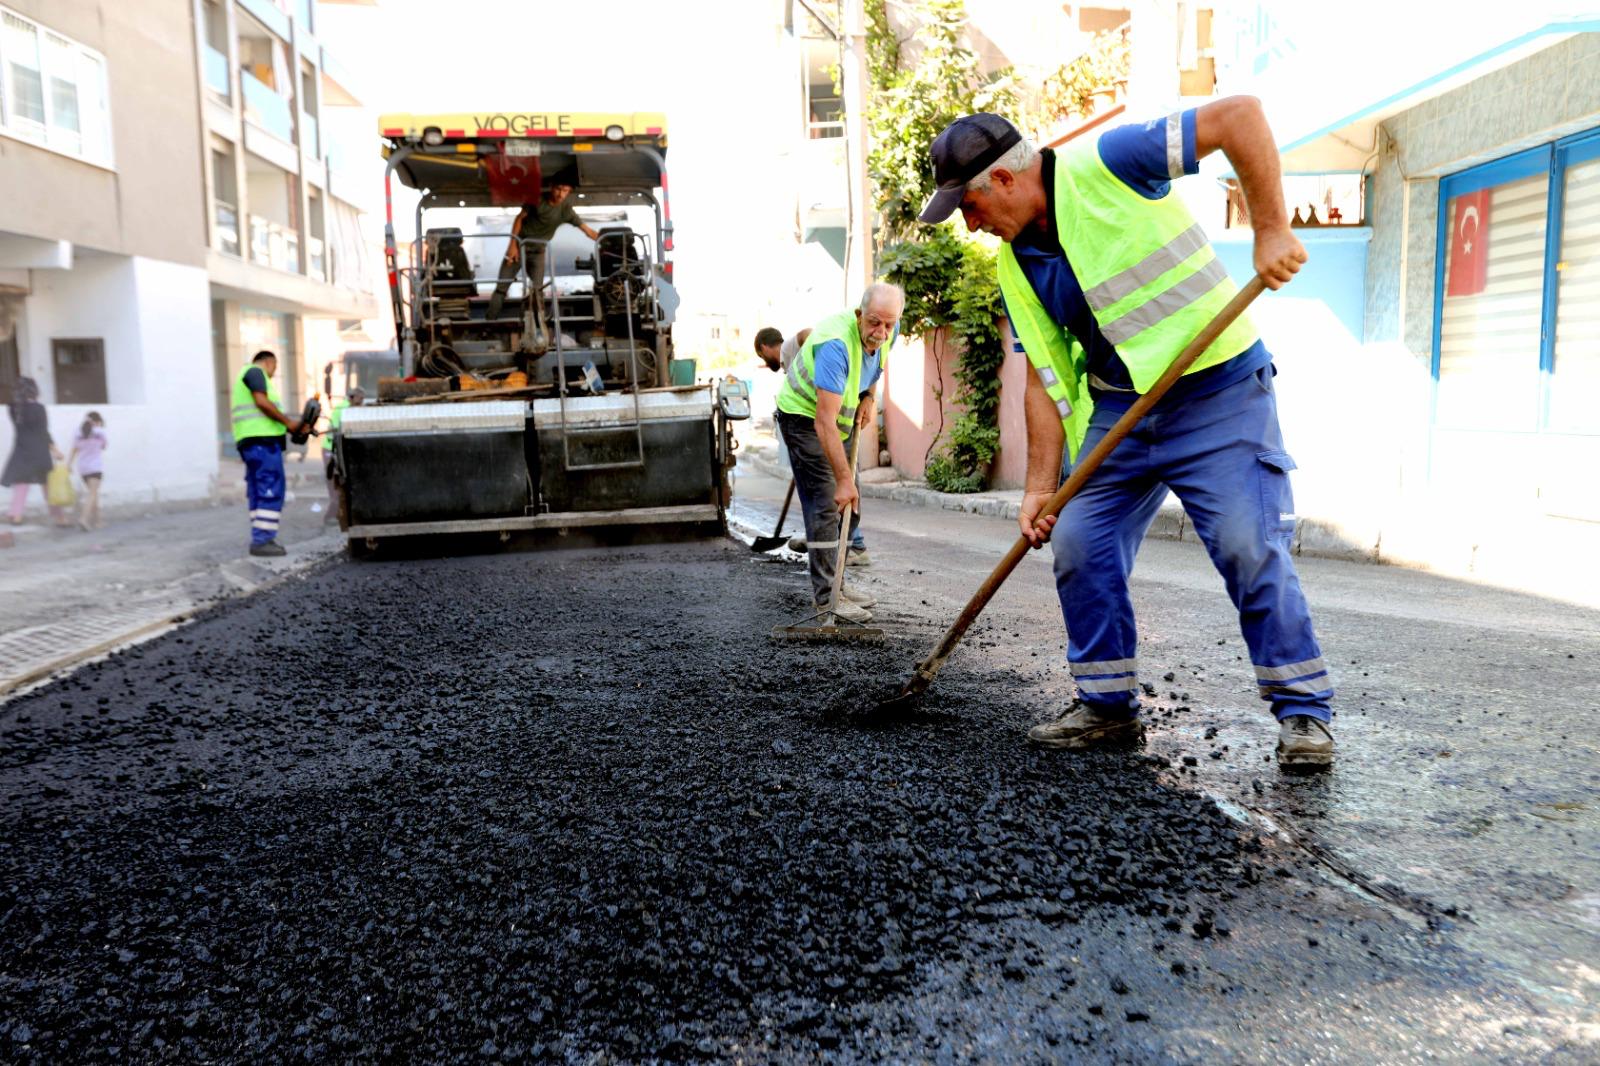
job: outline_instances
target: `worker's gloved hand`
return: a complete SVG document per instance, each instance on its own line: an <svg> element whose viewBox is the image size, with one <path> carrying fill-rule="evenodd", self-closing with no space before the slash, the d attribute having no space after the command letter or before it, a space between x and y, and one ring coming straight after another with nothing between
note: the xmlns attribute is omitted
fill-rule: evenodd
<svg viewBox="0 0 1600 1066"><path fill-rule="evenodd" d="M1254 245L1254 264L1256 271L1264 280L1269 289L1276 290L1288 283L1308 258L1304 246L1288 227L1277 229L1256 231Z"/></svg>
<svg viewBox="0 0 1600 1066"><path fill-rule="evenodd" d="M1042 547L1049 541L1053 528L1057 520L1056 516L1040 517L1040 513L1053 495L1051 491L1025 492L1019 511L1019 525L1022 535L1034 550Z"/></svg>

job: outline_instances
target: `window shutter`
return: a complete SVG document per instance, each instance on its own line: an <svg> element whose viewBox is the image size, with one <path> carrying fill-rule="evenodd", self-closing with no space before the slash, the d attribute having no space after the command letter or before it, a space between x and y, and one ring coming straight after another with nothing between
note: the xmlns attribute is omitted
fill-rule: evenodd
<svg viewBox="0 0 1600 1066"><path fill-rule="evenodd" d="M1556 325L1548 429L1557 432L1600 433L1600 159L1593 159L1565 170L1562 228L1556 278Z"/></svg>
<svg viewBox="0 0 1600 1066"><path fill-rule="evenodd" d="M1464 236L1483 242L1478 252L1487 254L1487 279L1482 290L1468 295L1444 295L1442 303L1437 421L1441 427L1531 431L1537 427L1540 341L1548 177L1544 172L1491 188L1487 224L1474 235L1468 220ZM1451 278L1451 265L1464 242L1457 196L1446 203L1448 234L1444 277Z"/></svg>

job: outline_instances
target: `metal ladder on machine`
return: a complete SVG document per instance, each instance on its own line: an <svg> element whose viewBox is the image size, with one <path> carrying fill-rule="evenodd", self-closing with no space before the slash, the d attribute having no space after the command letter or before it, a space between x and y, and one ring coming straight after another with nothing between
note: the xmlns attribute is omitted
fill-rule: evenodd
<svg viewBox="0 0 1600 1066"><path fill-rule="evenodd" d="M622 423L593 426L569 426L567 418L568 394L565 357L562 345L561 301L554 274L554 256L547 254L545 258L554 309L554 344L559 406L559 428L562 444L564 469L570 472L639 468L645 466L636 346L632 322L632 301L630 280L624 276L624 305L627 309L629 382L633 401L633 417L631 425ZM624 431L630 428L634 431L635 458L623 461L573 464L571 456L571 437Z"/></svg>

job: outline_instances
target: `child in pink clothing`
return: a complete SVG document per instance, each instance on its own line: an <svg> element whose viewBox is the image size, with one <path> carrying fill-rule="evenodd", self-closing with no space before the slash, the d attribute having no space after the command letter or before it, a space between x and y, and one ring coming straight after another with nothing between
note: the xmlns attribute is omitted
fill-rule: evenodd
<svg viewBox="0 0 1600 1066"><path fill-rule="evenodd" d="M75 463L77 471L85 486L79 509L78 526L85 531L101 526L98 497L103 473L103 454L107 445L103 419L97 412L89 412L81 426L78 437L74 441L69 466Z"/></svg>

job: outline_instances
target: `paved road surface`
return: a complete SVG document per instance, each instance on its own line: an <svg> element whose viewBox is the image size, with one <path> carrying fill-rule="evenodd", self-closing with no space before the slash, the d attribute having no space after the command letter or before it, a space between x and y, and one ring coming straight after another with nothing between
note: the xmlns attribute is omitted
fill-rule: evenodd
<svg viewBox="0 0 1600 1066"><path fill-rule="evenodd" d="M882 506L867 515L886 646L834 649L768 644L760 634L806 607L799 568L720 542L337 563L0 707L0 784L11 825L0 849L0 1049L14 1061L585 1059L1258 1061L1593 1060L1592 1007L1576 960L1594 957L1592 925L1558 886L1593 884L1592 782L1571 743L1532 729L1564 695L1574 716L1580 657L1596 650L1593 617L1567 618L1557 633L1539 604L1480 599L1498 628L1451 620L1439 586L1403 613L1375 610L1368 574L1391 590L1417 575L1307 567L1307 582L1349 695L1338 723L1346 760L1330 780L1283 782L1267 762L1272 740L1216 580L1180 544L1147 553L1137 593L1160 707L1149 753L1076 756L1031 751L1019 739L1066 691L1044 558L1030 557L915 720L880 724L827 713L900 680L1010 536L1004 523ZM1539 971L1512 948L1534 934L1546 961ZM762 509L762 486L746 481L744 508ZM1519 654L1543 658L1496 682Z"/></svg>

